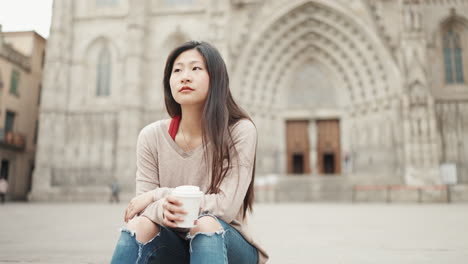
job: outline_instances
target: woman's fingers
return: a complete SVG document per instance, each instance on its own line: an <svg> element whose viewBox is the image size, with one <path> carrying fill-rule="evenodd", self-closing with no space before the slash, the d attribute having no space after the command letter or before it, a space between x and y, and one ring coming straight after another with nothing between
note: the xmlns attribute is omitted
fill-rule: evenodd
<svg viewBox="0 0 468 264"><path fill-rule="evenodd" d="M124 221L127 222L133 218L136 215L144 210L147 206L153 202L153 194L151 191L144 193L137 196L131 199L126 209L124 217Z"/></svg>
<svg viewBox="0 0 468 264"><path fill-rule="evenodd" d="M129 220L133 218L136 214L137 213L133 210L129 210L127 213L127 220Z"/></svg>
<svg viewBox="0 0 468 264"><path fill-rule="evenodd" d="M163 221L163 225L167 227L176 228L178 227L177 222L178 221L182 221L181 217L179 216L177 216L171 212L167 210L164 210L164 214L163 212L164 217Z"/></svg>
<svg viewBox="0 0 468 264"><path fill-rule="evenodd" d="M174 213L170 211L167 211L167 209L164 213L164 217L170 221L175 222L179 221L183 221L183 217L181 216L179 216Z"/></svg>
<svg viewBox="0 0 468 264"><path fill-rule="evenodd" d="M182 202L174 196L172 195L168 195L166 198L166 200L170 203L178 206L182 206Z"/></svg>
<svg viewBox="0 0 468 264"><path fill-rule="evenodd" d="M127 207L125 212L124 221L127 222L134 217L134 216L137 212L134 209L133 198L132 200Z"/></svg>
<svg viewBox="0 0 468 264"><path fill-rule="evenodd" d="M178 227L176 223L168 220L169 219L164 218L166 219L163 219L163 225L167 227L173 228L177 228Z"/></svg>
<svg viewBox="0 0 468 264"><path fill-rule="evenodd" d="M177 222L182 221L183 221L183 216L180 216L180 214L186 214L185 210L182 210L184 209L178 205L182 205L181 204L177 199L173 199L166 197L166 201L162 204L163 210L163 214L164 218L163 221L163 225L169 227L173 228L177 228L178 227Z"/></svg>
<svg viewBox="0 0 468 264"><path fill-rule="evenodd" d="M169 200L165 200L167 201L163 204L163 208L165 208L167 210L173 212L171 213L186 214L188 213L180 206L176 204L172 203Z"/></svg>
<svg viewBox="0 0 468 264"><path fill-rule="evenodd" d="M127 222L131 219L131 209L129 208L127 208L125 212L124 221Z"/></svg>

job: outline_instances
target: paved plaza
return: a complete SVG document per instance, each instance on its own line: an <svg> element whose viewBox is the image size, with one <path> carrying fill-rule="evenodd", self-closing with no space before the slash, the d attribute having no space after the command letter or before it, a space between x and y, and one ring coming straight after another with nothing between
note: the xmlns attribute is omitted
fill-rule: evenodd
<svg viewBox="0 0 468 264"><path fill-rule="evenodd" d="M271 254L271 263L342 263L365 264L385 263L464 264L468 263L468 204L290 204L257 204L251 222L251 229ZM71 204L8 203L0 207L0 263L108 263L119 234L118 230L122 223L125 204Z"/></svg>

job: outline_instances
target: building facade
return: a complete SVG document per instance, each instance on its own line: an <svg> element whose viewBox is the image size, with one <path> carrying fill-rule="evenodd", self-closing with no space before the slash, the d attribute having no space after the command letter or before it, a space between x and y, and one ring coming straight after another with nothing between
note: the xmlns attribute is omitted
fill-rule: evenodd
<svg viewBox="0 0 468 264"><path fill-rule="evenodd" d="M219 49L227 62L233 94L240 104L252 115L259 132L257 171L258 175L304 175L323 177L334 175L355 183L376 184L433 185L447 182L441 169L445 165L457 171L450 174L452 183L468 184L468 1L464 0L229 0L87 0L81 1L55 0L50 38L48 43L38 152L32 199L91 199L102 196L114 175L127 191L134 189L136 139L142 126L166 117L162 88L163 67L169 51L178 44L191 39L208 41Z"/></svg>
<svg viewBox="0 0 468 264"><path fill-rule="evenodd" d="M37 137L39 104L46 40L35 32L30 31L20 32L2 32L0 27L0 146L0 177L6 178L9 183L9 190L8 194L11 199L27 199L27 195L31 191L32 177L34 168Z"/></svg>

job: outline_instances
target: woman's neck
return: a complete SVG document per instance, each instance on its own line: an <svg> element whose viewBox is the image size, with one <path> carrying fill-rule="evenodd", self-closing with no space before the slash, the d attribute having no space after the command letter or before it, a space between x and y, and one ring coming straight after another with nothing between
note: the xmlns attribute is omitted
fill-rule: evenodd
<svg viewBox="0 0 468 264"><path fill-rule="evenodd" d="M202 136L202 133L201 120L203 112L203 108L201 108L197 106L193 106L189 105L190 106L183 106L181 107L182 113L182 118L180 123L180 127L182 128L184 134L189 137L193 139L193 138L197 138Z"/></svg>

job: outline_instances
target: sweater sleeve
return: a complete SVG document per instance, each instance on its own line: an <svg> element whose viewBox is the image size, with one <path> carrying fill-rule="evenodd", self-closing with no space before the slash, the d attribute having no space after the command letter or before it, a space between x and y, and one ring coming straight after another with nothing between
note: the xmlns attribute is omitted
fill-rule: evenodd
<svg viewBox="0 0 468 264"><path fill-rule="evenodd" d="M155 189L160 186L159 185L158 164L157 159L157 153L152 153L151 149L152 149L148 142L148 138L151 132L150 130L150 126L146 126L148 127L143 128L138 136L136 154L136 195L139 195ZM157 149L153 148L153 152Z"/></svg>
<svg viewBox="0 0 468 264"><path fill-rule="evenodd" d="M137 169L136 174L136 196L150 191L154 192L154 198L155 202L151 203L141 214L147 217L153 221L160 224L162 223L162 206L163 198L171 192L171 188L160 187L157 154L157 150L154 144L150 144L151 126L143 128L138 137L137 143L136 164Z"/></svg>
<svg viewBox="0 0 468 264"><path fill-rule="evenodd" d="M239 125L236 124L232 132L233 142L238 155L234 157L229 170L221 184L218 193L214 194L205 194L202 200L202 211L206 211L220 218L224 221L228 223L232 222L242 209L244 199L251 181L257 142L257 134L256 129L253 123L243 119Z"/></svg>

